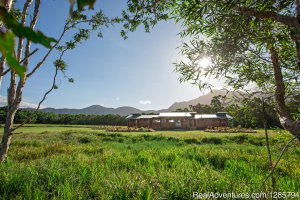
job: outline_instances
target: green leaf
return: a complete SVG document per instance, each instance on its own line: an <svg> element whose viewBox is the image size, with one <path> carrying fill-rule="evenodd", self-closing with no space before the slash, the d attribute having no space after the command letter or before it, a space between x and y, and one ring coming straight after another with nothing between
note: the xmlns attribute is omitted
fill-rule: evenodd
<svg viewBox="0 0 300 200"><path fill-rule="evenodd" d="M8 64L10 68L14 71L22 78L24 75L26 71L26 68L23 66L19 64L19 63L14 56L11 55L13 54L8 54L6 58Z"/></svg>
<svg viewBox="0 0 300 200"><path fill-rule="evenodd" d="M52 42L56 42L56 39L45 36L41 31L35 31L33 30L29 27L22 26L5 8L1 7L0 8L0 20L4 22L7 28L11 30L16 36L21 37L27 38L29 40L35 43L39 43L48 48L51 48L51 44Z"/></svg>
<svg viewBox="0 0 300 200"><path fill-rule="evenodd" d="M6 58L8 66L9 66L11 70L15 71L21 78L23 77L26 71L26 68L23 66L19 64L19 63L14 56L14 36L12 32L7 32L7 33L2 36L4 37L0 37L0 50L3 56Z"/></svg>
<svg viewBox="0 0 300 200"><path fill-rule="evenodd" d="M93 9L94 7L94 3L95 5L96 0L77 0L77 2L78 10L81 11L83 10L85 6L89 6L89 9Z"/></svg>

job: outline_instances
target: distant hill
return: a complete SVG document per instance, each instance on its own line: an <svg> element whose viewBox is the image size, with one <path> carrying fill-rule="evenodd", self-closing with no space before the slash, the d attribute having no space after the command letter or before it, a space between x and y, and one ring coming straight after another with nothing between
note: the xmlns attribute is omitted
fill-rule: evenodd
<svg viewBox="0 0 300 200"><path fill-rule="evenodd" d="M124 116L128 115L132 113L147 113L156 112L154 111L143 111L136 108L127 106L115 108L109 108L98 105L93 105L88 107L80 109L69 109L65 108L61 109L49 108L41 109L41 111L46 112L52 112L58 114L87 114L104 115L111 114Z"/></svg>
<svg viewBox="0 0 300 200"><path fill-rule="evenodd" d="M230 99L231 98L232 98L234 93L233 92L229 92L225 90L212 90L212 91L195 99L187 101L180 102L176 102L169 107L168 110L169 111L175 111L180 108L184 109L185 108L189 108L189 105L196 105L200 103L200 104L205 105L209 105L214 96L220 96L218 95L225 96L226 94L226 98Z"/></svg>
<svg viewBox="0 0 300 200"><path fill-rule="evenodd" d="M126 106L115 108L110 108L98 105L93 105L85 108L79 109L70 109L66 108L62 109L48 108L41 109L41 111L46 112L51 112L59 114L93 114L97 115L116 114L123 116L126 116L133 113L153 113L166 112L175 111L179 108L189 108L189 105L195 105L199 103L202 104L206 105L210 104L213 97L216 96L220 95L222 96L226 95L226 97L230 98L233 96L233 92L226 93L228 92L224 90L212 90L212 92L210 92L195 99L187 101L180 102L176 102L169 107L168 109L158 110L157 111L153 110L144 111L133 107Z"/></svg>

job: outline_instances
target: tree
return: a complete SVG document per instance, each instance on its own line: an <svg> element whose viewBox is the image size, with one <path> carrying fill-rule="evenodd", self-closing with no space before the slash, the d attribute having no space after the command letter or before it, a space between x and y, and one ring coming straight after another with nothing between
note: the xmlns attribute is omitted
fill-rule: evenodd
<svg viewBox="0 0 300 200"><path fill-rule="evenodd" d="M222 103L220 99L223 97L220 95L218 96L214 96L211 101L211 104L210 104L212 108L212 112L217 113L215 112L220 112L224 110L224 105L223 107Z"/></svg>
<svg viewBox="0 0 300 200"><path fill-rule="evenodd" d="M282 126L298 139L300 134L300 122L292 117L286 102L293 100L300 91L300 12L300 0L294 0L247 0L243 1L237 0L183 0L177 1L173 0L141 1L129 0L130 9L124 15L125 27L129 31L134 30L140 24L144 24L146 28L151 24L155 24L158 20L172 18L177 22L181 22L184 28L180 35L192 38L190 43L183 43L182 52L187 58L187 62L182 61L176 64L176 70L181 76L179 81L192 81L203 89L211 86L208 80L224 78L227 86L236 90L244 90L247 85L254 84L261 90L273 96L276 103L276 109ZM206 67L200 66L199 60L208 56L211 60L211 65ZM128 23L132 25L128 29Z"/></svg>
<svg viewBox="0 0 300 200"><path fill-rule="evenodd" d="M179 108L178 109L177 108L175 112L189 112L188 108L183 108L185 109Z"/></svg>
<svg viewBox="0 0 300 200"><path fill-rule="evenodd" d="M243 99L238 103L240 104L230 104L230 105L226 107L227 112L232 116L233 116L233 120L232 118L231 123L234 127L239 125L246 128L263 128L264 126L263 122L266 120L268 127L268 128L273 127L281 127L280 123L276 115L276 113L272 104L267 102L263 103L262 99L255 97L256 98L247 99ZM262 108L264 104L264 106L265 114L264 115Z"/></svg>
<svg viewBox="0 0 300 200"><path fill-rule="evenodd" d="M2 76L6 74L11 70L15 71L21 78L26 70L26 66L22 66L22 62L26 60L18 61L15 51L14 38L15 35L21 38L25 38L32 42L41 44L47 48L51 48L51 43L57 41L53 38L47 37L40 31L34 31L34 26L32 23L29 28L25 26L26 22L26 15L23 14L28 12L28 9L32 3L32 1L25 1L22 13L19 9L14 9L14 5L15 1L11 0L0 0L0 50L2 54L0 61L0 84L2 79ZM79 12L83 11L85 6L89 6L89 8L93 8L96 0L69 0L71 5L70 12L71 17L74 10L74 6L76 3ZM5 66L6 62L9 68L8 70L4 71ZM20 23L16 18L20 18ZM36 52L34 50L30 56Z"/></svg>
<svg viewBox="0 0 300 200"><path fill-rule="evenodd" d="M109 25L110 20L100 11L91 16L84 15L83 7L86 5L92 6L95 1L77 1L78 10L72 10L69 17L66 21L63 29L57 40L52 38L47 37L39 31L34 31L36 25L39 17L43 13L40 13L41 0L26 0L20 12L13 13L18 10L15 7L14 1L10 0L1 0L0 3L1 3L0 12L1 27L0 48L2 54L0 76L1 77L7 74L10 74L10 85L7 91L7 108L4 132L1 143L0 156L0 161L3 162L7 154L10 144L13 131L19 127L13 127L16 113L22 100L22 91L28 79L32 77L38 69L42 67L44 63L55 49L59 52L59 57L54 63L55 69L55 73L51 89L45 94L37 109L38 110L41 103L52 90L57 88L55 80L59 71L65 73L67 66L63 59L64 54L69 50L73 49L81 42L89 38L90 32L94 30L99 30L99 36L101 36L101 27ZM31 51L32 42L39 43L48 49L46 53L39 62L34 65L29 66L30 56L37 50ZM71 30L76 30L76 32L72 38L64 44L60 44L66 33ZM18 44L14 43L14 37L18 35ZM8 70L4 71L6 60L8 65ZM30 8L34 2L33 10ZM29 23L29 27L24 26ZM73 78L68 80L72 82ZM27 120L22 123L29 122Z"/></svg>

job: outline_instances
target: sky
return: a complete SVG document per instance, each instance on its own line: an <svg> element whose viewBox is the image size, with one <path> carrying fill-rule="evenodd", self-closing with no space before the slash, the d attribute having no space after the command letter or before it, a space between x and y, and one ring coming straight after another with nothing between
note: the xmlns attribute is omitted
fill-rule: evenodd
<svg viewBox="0 0 300 200"><path fill-rule="evenodd" d="M67 75L75 79L75 83L69 83L61 74L58 79L59 84L57 89L51 93L43 104L44 107L65 108L82 108L96 104L108 107L132 106L143 110L167 108L175 102L190 100L198 97L203 94L197 87L187 83L180 83L178 79L178 75L174 70L174 62L178 61L182 58L177 47L180 46L182 40L178 35L181 29L180 24L176 24L171 21L166 22L161 22L147 34L141 26L137 31L128 34L128 39L124 40L120 35L121 28L119 26L104 28L103 33L103 38L97 38L97 32L93 33L89 40L81 44L74 50L67 52L65 59L68 65ZM69 7L67 0L63 1L59 0L43 0L41 8L37 28L47 35L57 39L62 30L64 22L68 15ZM40 70L27 81L23 94L23 101L30 104L34 104L39 102L45 92L51 87L52 79L55 69L53 65L53 61L58 58L58 52L53 52ZM120 0L97 0L94 12L100 9L108 16L118 16L126 5L126 1ZM36 47L40 49L32 58L28 66L32 66L40 60L46 50L41 46L32 46L32 50ZM2 83L0 96L5 100L6 90L8 86L9 76L6 76ZM72 34L67 34L64 40L69 40Z"/></svg>

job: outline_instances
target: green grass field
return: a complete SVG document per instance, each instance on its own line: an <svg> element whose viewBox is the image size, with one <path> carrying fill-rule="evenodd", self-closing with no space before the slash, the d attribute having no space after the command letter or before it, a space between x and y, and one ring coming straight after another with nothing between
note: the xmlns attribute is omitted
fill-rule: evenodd
<svg viewBox="0 0 300 200"><path fill-rule="evenodd" d="M2 199L116 199L192 199L193 192L258 192L262 180L270 169L267 160L267 153L263 131L253 134L206 133L201 131L161 131L145 133L114 133L88 126L31 125L18 130L14 136L7 161L0 166L0 194ZM297 141L286 153L275 172L276 178L277 191L288 192L299 192L300 188L300 145ZM273 158L277 158L286 141L290 140L291 136L283 131L270 131L270 141ZM271 191L270 180L266 186L265 191Z"/></svg>

